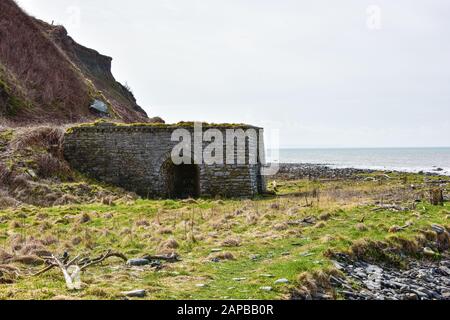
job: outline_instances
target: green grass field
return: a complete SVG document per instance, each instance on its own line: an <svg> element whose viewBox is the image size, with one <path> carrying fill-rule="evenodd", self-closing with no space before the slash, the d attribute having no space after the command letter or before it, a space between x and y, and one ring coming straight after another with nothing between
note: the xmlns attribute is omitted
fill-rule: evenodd
<svg viewBox="0 0 450 320"><path fill-rule="evenodd" d="M197 200L120 200L110 204L81 204L44 208L29 206L0 211L0 265L3 257L9 254L19 258L7 265L16 268L18 275L11 284L0 284L0 299L122 299L121 292L136 289L147 289L147 299L288 299L295 290L302 287L309 274L319 274L323 271L329 272L334 268L329 256L334 252L357 252L380 258L376 252L372 252L368 243L380 241L394 246L405 239L414 247L417 237L426 235L432 224L449 225L450 205L432 206L427 201L429 182L439 178L408 174L390 174L390 179L380 179L376 174L364 180L316 182L306 180L277 182L277 196L246 200L201 199ZM127 267L121 259L112 258L101 264L88 269L82 275L83 289L76 291L67 291L61 271L55 269L34 278L31 274L43 268L35 254L44 252L61 254L66 250L72 257L77 254L95 256L109 249L123 253L129 258L141 257L147 254L164 254L176 251L183 261L163 264L159 271L149 267ZM402 207L402 211L389 208L384 205L395 204ZM288 278L289 283L275 284L276 279ZM396 226L406 226L405 230L395 232ZM306 217L309 224L301 223ZM269 292L262 287L272 287Z"/></svg>

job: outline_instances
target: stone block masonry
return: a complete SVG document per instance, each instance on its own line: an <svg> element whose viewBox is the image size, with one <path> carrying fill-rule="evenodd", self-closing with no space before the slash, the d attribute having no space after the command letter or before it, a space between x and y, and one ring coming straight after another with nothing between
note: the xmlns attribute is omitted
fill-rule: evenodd
<svg viewBox="0 0 450 320"><path fill-rule="evenodd" d="M263 193L266 189L265 179L261 174L261 169L264 162L264 152L260 152L259 147L264 146L261 134L256 140L253 138L247 139L245 146L246 158L250 158L255 149L257 153L257 163L249 163L241 164L224 162L220 164L187 164L175 165L171 158L172 150L180 141L172 141L172 133L175 129L182 128L188 130L192 136L192 144L194 140L194 126L189 124L169 125L153 125L149 124L135 125L125 125L105 123L96 124L79 126L68 129L64 141L64 156L74 169L100 181L119 186L145 197L154 198L216 197L214 196L248 198ZM225 138L227 129L261 129L244 125L203 125L203 132L211 128L220 130ZM226 141L224 137L223 154L226 155ZM202 142L203 149L211 142ZM233 147L237 153L237 143Z"/></svg>

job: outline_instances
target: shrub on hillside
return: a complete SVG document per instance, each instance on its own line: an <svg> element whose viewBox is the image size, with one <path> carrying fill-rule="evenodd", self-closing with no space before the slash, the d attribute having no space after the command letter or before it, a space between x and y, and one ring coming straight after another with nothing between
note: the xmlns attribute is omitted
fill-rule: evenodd
<svg viewBox="0 0 450 320"><path fill-rule="evenodd" d="M55 178L66 179L72 176L70 168L65 161L57 158L51 154L47 153L36 156L35 160L37 168L37 173L40 177L45 178Z"/></svg>
<svg viewBox="0 0 450 320"><path fill-rule="evenodd" d="M16 150L22 150L27 148L40 147L51 153L55 156L60 157L62 156L62 143L64 136L64 132L62 128L56 127L50 127L45 126L41 127L27 128L20 132L18 132L11 143L11 149Z"/></svg>

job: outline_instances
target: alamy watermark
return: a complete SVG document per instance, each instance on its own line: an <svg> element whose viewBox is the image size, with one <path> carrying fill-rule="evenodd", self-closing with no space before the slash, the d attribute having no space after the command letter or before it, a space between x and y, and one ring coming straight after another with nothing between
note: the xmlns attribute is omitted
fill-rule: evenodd
<svg viewBox="0 0 450 320"><path fill-rule="evenodd" d="M366 12L367 16L366 25L369 30L374 31L381 30L382 26L382 12L381 8L377 5L371 5L367 7Z"/></svg>
<svg viewBox="0 0 450 320"><path fill-rule="evenodd" d="M276 161L267 165L266 160L264 138L264 130L252 127L246 128L228 128L224 129L214 128L208 128L204 131L202 122L195 122L193 131L185 128L180 128L173 130L171 137L171 141L178 142L171 151L171 160L176 165L186 164L225 165L262 165L261 174L267 176L276 174L279 169L279 165ZM276 133L270 137L271 150L278 150L278 136Z"/></svg>

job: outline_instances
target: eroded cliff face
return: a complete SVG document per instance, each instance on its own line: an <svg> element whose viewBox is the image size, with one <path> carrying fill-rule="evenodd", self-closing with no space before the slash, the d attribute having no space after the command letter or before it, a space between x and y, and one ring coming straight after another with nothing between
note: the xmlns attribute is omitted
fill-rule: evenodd
<svg viewBox="0 0 450 320"><path fill-rule="evenodd" d="M120 83L116 81L111 71L112 58L101 54L94 50L83 46L75 42L67 33L66 29L62 26L53 26L43 23L43 26L51 38L67 55L70 59L94 84L96 88L100 90L114 107L115 111L119 114L120 118L126 121L146 121L147 116L144 110L138 105L134 96L127 88Z"/></svg>
<svg viewBox="0 0 450 320"><path fill-rule="evenodd" d="M151 121L143 109L138 105L134 96L127 88L115 80L111 72L112 57L105 56L92 49L87 48L75 42L68 34L64 26L54 26L29 16L19 8L13 0L1 0L0 5L0 120L6 120L13 123L47 122L62 123L91 120L104 115L93 112L90 107L95 100L102 100L108 107L108 117L126 122L147 122Z"/></svg>

